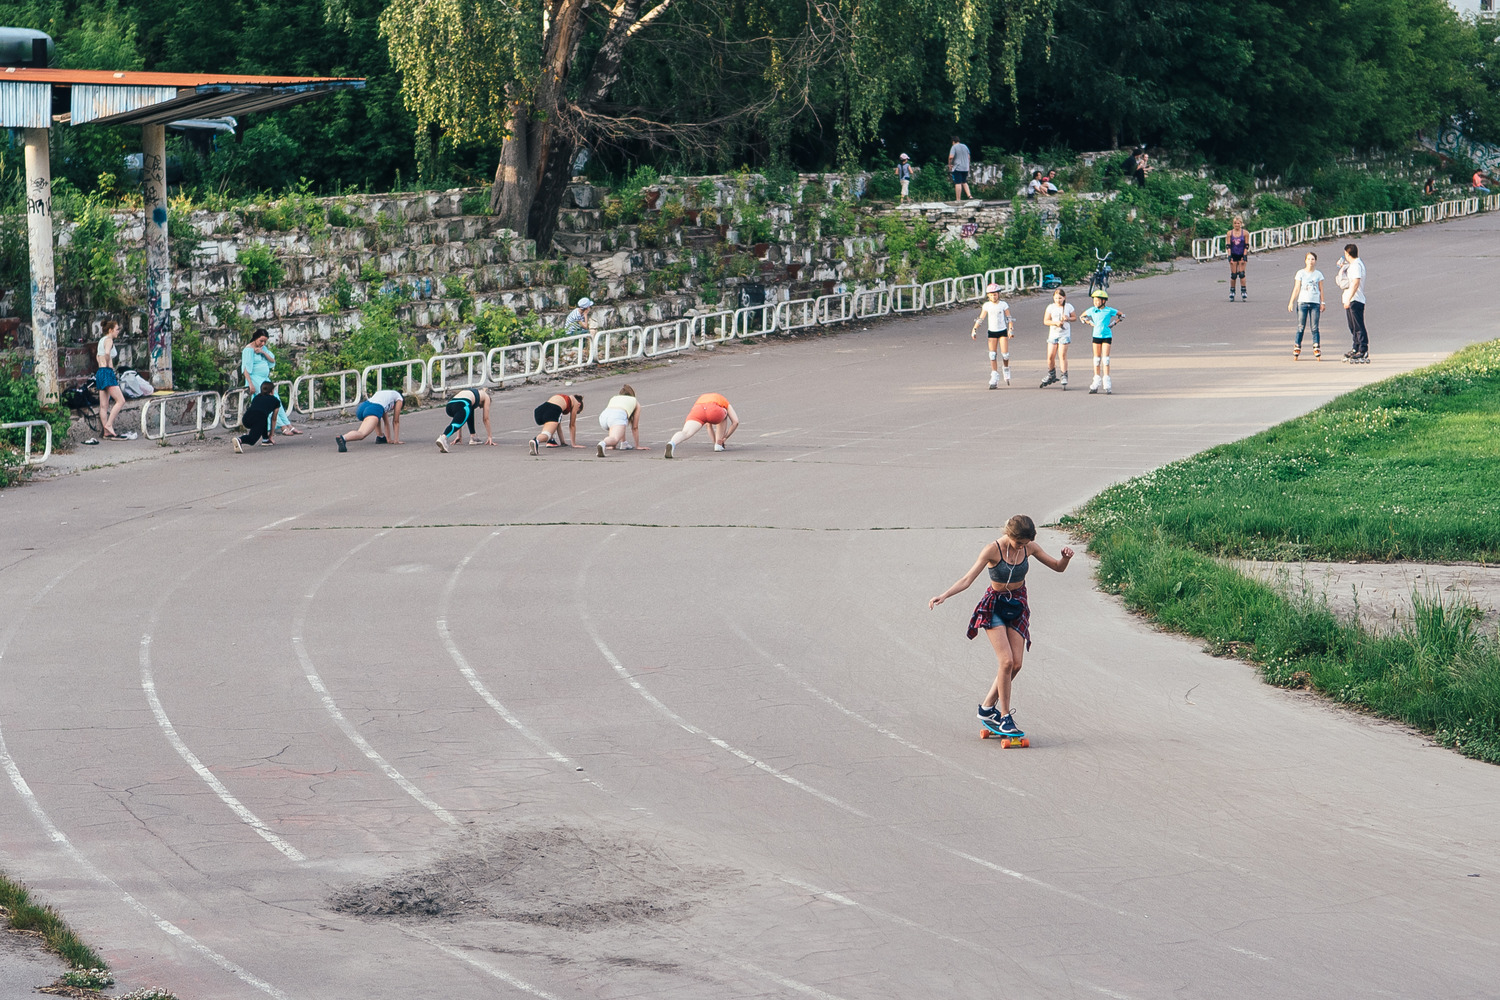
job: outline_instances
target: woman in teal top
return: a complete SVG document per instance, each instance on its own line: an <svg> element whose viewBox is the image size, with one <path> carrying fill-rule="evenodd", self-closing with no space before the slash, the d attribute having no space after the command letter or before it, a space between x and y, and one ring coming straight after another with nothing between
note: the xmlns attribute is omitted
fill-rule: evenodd
<svg viewBox="0 0 1500 1000"><path fill-rule="evenodd" d="M254 331L251 342L241 351L241 369L246 381L248 396L253 399L264 382L273 381L272 372L276 358L269 347L269 332L259 328ZM303 433L291 425L286 414L286 406L276 411L276 433L288 435L297 435Z"/></svg>
<svg viewBox="0 0 1500 1000"><path fill-rule="evenodd" d="M1102 388L1106 394L1112 394L1112 384L1109 372L1113 327L1125 319L1124 313L1108 306L1108 293L1101 289L1093 292L1094 306L1083 313L1079 319L1093 329L1094 376L1089 389L1089 394L1095 394Z"/></svg>

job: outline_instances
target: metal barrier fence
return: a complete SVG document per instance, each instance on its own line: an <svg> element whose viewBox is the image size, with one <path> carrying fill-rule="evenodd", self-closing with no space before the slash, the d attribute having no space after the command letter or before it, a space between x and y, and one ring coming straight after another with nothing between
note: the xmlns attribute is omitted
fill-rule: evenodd
<svg viewBox="0 0 1500 1000"><path fill-rule="evenodd" d="M891 286L891 311L895 313L909 313L921 311L924 307L923 286L915 284Z"/></svg>
<svg viewBox="0 0 1500 1000"><path fill-rule="evenodd" d="M642 330L642 356L647 357L654 357L686 350L693 346L693 334L695 323L691 317L646 326Z"/></svg>
<svg viewBox="0 0 1500 1000"><path fill-rule="evenodd" d="M486 381L490 384L501 385L510 380L528 377L540 370L541 344L536 342L524 342L491 349L486 355L483 369Z"/></svg>
<svg viewBox="0 0 1500 1000"><path fill-rule="evenodd" d="M426 361L426 380L430 393L441 394L462 389L481 387L486 383L488 354L482 350L434 356Z"/></svg>
<svg viewBox="0 0 1500 1000"><path fill-rule="evenodd" d="M215 391L197 391L144 397L140 413L141 433L147 440L158 440L181 434L201 434L205 431L214 429L220 425L223 414L223 395ZM195 425L168 430L169 406L187 402L183 417L190 411ZM154 434L150 423L150 412L153 405L157 406L157 428ZM204 413L208 399L212 399L212 418L207 420Z"/></svg>
<svg viewBox="0 0 1500 1000"><path fill-rule="evenodd" d="M361 397L366 398L385 389L384 381L386 372L401 371L401 392L405 395L421 396L426 394L428 382L428 365L423 359L410 359L402 361L371 365L363 369L360 382ZM374 386L369 385L372 373L375 378Z"/></svg>
<svg viewBox="0 0 1500 1000"><path fill-rule="evenodd" d="M248 401L254 395L248 387L243 387L226 391L221 398L220 418L219 425L228 430L242 425L244 410ZM273 383L274 391L283 402L284 406L288 405L293 385L292 380L280 380Z"/></svg>
<svg viewBox="0 0 1500 1000"><path fill-rule="evenodd" d="M927 309L943 308L955 304L955 291L956 279L950 278L944 278L925 283L921 286L921 296L922 308Z"/></svg>
<svg viewBox="0 0 1500 1000"><path fill-rule="evenodd" d="M1500 209L1500 194L1483 197L1475 196L1444 201L1414 209L1348 215L1307 221L1290 226L1269 228L1247 232L1249 252L1258 252L1365 232L1371 229L1396 229L1420 223L1428 223ZM1227 255L1227 235L1193 240L1193 257L1201 262Z"/></svg>
<svg viewBox="0 0 1500 1000"><path fill-rule="evenodd" d="M593 357L596 364L613 363L642 357L642 328L637 326L601 330L593 335Z"/></svg>
<svg viewBox="0 0 1500 1000"><path fill-rule="evenodd" d="M735 311L733 323L736 338L741 339L769 334L776 331L776 315L773 305L743 307Z"/></svg>
<svg viewBox="0 0 1500 1000"><path fill-rule="evenodd" d="M586 333L558 338L544 342L541 346L541 360L538 373L556 373L579 369L587 366L593 362L594 336Z"/></svg>
<svg viewBox="0 0 1500 1000"><path fill-rule="evenodd" d="M735 335L734 319L735 313L730 309L698 315L694 318L693 343L700 346L722 343L734 339ZM714 329L710 329L710 323L714 323Z"/></svg>
<svg viewBox="0 0 1500 1000"><path fill-rule="evenodd" d="M29 465L42 465L52 454L52 428L50 422L43 420L24 421L0 423L0 431L9 430L23 431L23 463ZM45 429L44 447L40 457L32 458L33 427L41 427Z"/></svg>
<svg viewBox="0 0 1500 1000"><path fill-rule="evenodd" d="M777 304L773 313L774 329L778 331L798 330L815 325L817 321L817 299L799 299L781 302Z"/></svg>
<svg viewBox="0 0 1500 1000"><path fill-rule="evenodd" d="M889 287L854 292L854 315L856 319L865 319L889 315L892 307L892 296Z"/></svg>
<svg viewBox="0 0 1500 1000"><path fill-rule="evenodd" d="M831 325L846 322L854 318L853 305L853 295L846 293L829 294L816 298L815 313L816 322L821 325ZM837 313L833 311L836 305Z"/></svg>
<svg viewBox="0 0 1500 1000"><path fill-rule="evenodd" d="M953 292L955 302L976 302L984 299L986 294L984 290L986 283L982 274L972 274L953 279Z"/></svg>
<svg viewBox="0 0 1500 1000"><path fill-rule="evenodd" d="M1028 287L1039 288L1043 280L1043 273L1040 265L1019 265L1013 269L1015 277L1013 286L1014 290L1023 290Z"/></svg>
<svg viewBox="0 0 1500 1000"><path fill-rule="evenodd" d="M346 369L332 372L303 375L297 378L291 388L291 399L288 409L306 415L329 411L347 409L358 404L362 397L361 393L362 383L360 370ZM327 392L326 381L338 379L338 402L319 402L320 388ZM302 397L305 392L305 406Z"/></svg>

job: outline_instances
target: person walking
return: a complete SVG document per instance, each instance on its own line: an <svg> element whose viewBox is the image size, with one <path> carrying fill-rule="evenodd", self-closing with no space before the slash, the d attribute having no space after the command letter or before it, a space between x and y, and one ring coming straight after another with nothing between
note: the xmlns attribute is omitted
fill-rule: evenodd
<svg viewBox="0 0 1500 1000"><path fill-rule="evenodd" d="M476 411L481 414L486 431L486 445L494 446L490 416L491 396L488 390L471 388L457 391L445 406L445 413L450 417L450 423L435 441L440 452L449 453L449 440L462 441L463 427L467 427L469 433L468 444L478 445L474 416Z"/></svg>
<svg viewBox="0 0 1500 1000"><path fill-rule="evenodd" d="M948 167L955 190L955 203L961 202L965 196L971 200L973 196L968 184L968 175L970 168L970 149L956 136L952 136L950 150L948 156Z"/></svg>
<svg viewBox="0 0 1500 1000"><path fill-rule="evenodd" d="M981 323L987 323L987 340L991 369L988 389L999 388L1001 374L998 363L1003 362L1004 383L1008 386L1012 383L1009 362L1009 339L1013 332L1014 322L1006 302L1001 300L1001 285L991 282L986 288L987 301L982 303L979 314L971 329L971 339L976 339Z"/></svg>
<svg viewBox="0 0 1500 1000"><path fill-rule="evenodd" d="M716 393L707 393L699 396L690 411L681 431L674 434L666 446L664 458L675 459L675 447L694 435L705 425L710 426L715 452L725 452L728 439L739 425L739 419L736 412L723 395Z"/></svg>
<svg viewBox="0 0 1500 1000"><path fill-rule="evenodd" d="M1238 276L1242 301L1248 301L1248 295L1245 286L1246 265L1248 256L1248 232L1245 231L1243 217L1235 216L1232 221L1232 226L1226 237L1228 247L1230 275L1229 282L1229 302L1235 302L1235 281Z"/></svg>
<svg viewBox="0 0 1500 1000"><path fill-rule="evenodd" d="M969 587L982 572L988 571L989 585L972 613L966 634L971 641L983 629L995 652L998 664L996 677L978 708L978 718L988 730L1001 735L1019 737L1025 735L1013 719L1012 698L1015 676L1021 671L1024 655L1031 645L1029 602L1026 583L1030 557L1058 573L1064 572L1075 554L1071 547L1062 547L1060 559L1046 553L1035 540L1035 524L1029 516L1019 514L1009 518L999 538L985 546L967 573L940 595L929 599L929 611Z"/></svg>
<svg viewBox="0 0 1500 1000"><path fill-rule="evenodd" d="M1340 257L1336 283L1343 291L1341 298L1352 340L1352 349L1344 355L1346 360L1352 363L1368 363L1368 335L1364 318L1366 303L1366 265L1359 256L1357 244L1351 243L1344 246L1344 254Z"/></svg>
<svg viewBox="0 0 1500 1000"><path fill-rule="evenodd" d="M1295 310L1300 313L1292 355L1295 361L1300 355L1304 333L1310 324L1314 359L1321 359L1319 326L1321 314L1326 307L1323 287L1324 275L1316 268L1317 254L1309 251L1305 256L1305 267L1294 275L1292 289L1287 308L1289 313Z"/></svg>
<svg viewBox="0 0 1500 1000"><path fill-rule="evenodd" d="M606 457L606 449L631 450L640 448L639 427L639 406L635 391L630 385L622 385L620 393L610 398L600 413L599 422L607 436L596 445L596 455L601 458ZM624 440L627 427L634 437L634 446Z"/></svg>
<svg viewBox="0 0 1500 1000"><path fill-rule="evenodd" d="M1081 321L1092 328L1093 364L1093 378L1088 392L1095 395L1102 388L1105 394L1112 394L1112 383L1110 375L1110 356L1112 345L1113 327L1126 318L1122 312L1108 306L1108 292L1100 289L1091 293L1095 304L1083 313Z"/></svg>
<svg viewBox="0 0 1500 1000"><path fill-rule="evenodd" d="M1057 382L1065 392L1068 384L1067 355L1070 338L1071 322L1077 318L1074 307L1066 301L1066 291L1060 288L1054 291L1053 303L1047 307L1044 316L1044 324L1047 328L1047 355L1048 375L1038 388L1045 388Z"/></svg>
<svg viewBox="0 0 1500 1000"><path fill-rule="evenodd" d="M116 320L108 320L103 325L102 335L96 346L96 358L95 387L99 394L99 413L102 437L106 439L133 440L138 436L135 432L117 433L114 428L114 421L124 404L125 400L114 365L119 353L115 342L120 326Z"/></svg>
<svg viewBox="0 0 1500 1000"><path fill-rule="evenodd" d="M247 391L254 396L264 381L271 380L276 358L269 347L269 331L258 327L253 333L251 341L242 349L240 365ZM303 433L290 423L284 407L277 412L277 429L282 435L294 436Z"/></svg>
<svg viewBox="0 0 1500 1000"><path fill-rule="evenodd" d="M900 182L900 196L899 203L903 204L907 202L909 197L909 189L912 173L909 154L902 152L899 157L899 162L895 169L896 176Z"/></svg>
<svg viewBox="0 0 1500 1000"><path fill-rule="evenodd" d="M268 445L275 445L273 431L276 416L283 407L275 392L274 383L268 380L261 383L259 390L244 411L242 422L248 433L232 438L233 453L242 454L244 447L255 445L259 442ZM339 451L345 451L340 437Z"/></svg>
<svg viewBox="0 0 1500 1000"><path fill-rule="evenodd" d="M347 452L347 442L361 440L373 433L377 433L376 443L402 444L399 438L400 415L404 405L404 397L395 389L382 389L360 403L356 411L356 418L362 422L355 431L336 437L338 452Z"/></svg>
<svg viewBox="0 0 1500 1000"><path fill-rule="evenodd" d="M537 436L528 442L529 453L534 456L540 455L541 446L552 447L563 446L560 425L561 415L568 414L569 420L570 447L577 447L576 419L582 414L584 400L581 395L554 394L534 410L534 421L541 429Z"/></svg>

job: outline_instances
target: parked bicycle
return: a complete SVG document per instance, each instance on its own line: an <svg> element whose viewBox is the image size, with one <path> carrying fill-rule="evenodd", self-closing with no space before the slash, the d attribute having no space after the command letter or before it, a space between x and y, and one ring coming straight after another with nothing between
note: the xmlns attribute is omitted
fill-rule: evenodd
<svg viewBox="0 0 1500 1000"><path fill-rule="evenodd" d="M1112 272L1112 268L1109 261L1112 256L1112 251L1100 257L1097 246L1094 250L1098 267L1090 278L1089 293L1091 294L1096 290L1108 291Z"/></svg>

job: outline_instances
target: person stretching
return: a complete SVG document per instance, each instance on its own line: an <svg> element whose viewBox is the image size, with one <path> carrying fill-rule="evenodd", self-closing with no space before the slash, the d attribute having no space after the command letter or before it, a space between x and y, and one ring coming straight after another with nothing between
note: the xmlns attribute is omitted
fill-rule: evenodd
<svg viewBox="0 0 1500 1000"><path fill-rule="evenodd" d="M606 449L627 450L640 448L639 429L639 406L634 389L628 383L621 388L620 393L610 398L598 417L601 428L606 431L606 437L596 445L596 457L606 457ZM627 426L634 437L634 446L624 441Z"/></svg>
<svg viewBox="0 0 1500 1000"><path fill-rule="evenodd" d="M971 641L983 628L998 658L997 676L978 708L978 718L987 729L1008 736L1025 736L1013 719L1011 701L1014 679L1021 669L1024 654L1031 646L1026 578L1031 555L1058 574L1065 571L1075 553L1070 547L1062 547L1060 560L1047 554L1035 540L1035 524L1029 516L1016 515L1008 520L999 539L986 545L968 572L947 590L929 600L929 610L968 588L986 568L991 582L971 615L966 635Z"/></svg>
<svg viewBox="0 0 1500 1000"><path fill-rule="evenodd" d="M676 446L694 435L706 424L710 426L715 452L723 452L728 439L740 424L736 413L725 397L717 393L708 393L700 396L691 409L681 431L674 434L666 446L664 458L674 459Z"/></svg>
<svg viewBox="0 0 1500 1000"><path fill-rule="evenodd" d="M281 409L281 402L274 392L274 382L264 381L244 412L242 422L248 432L232 439L233 452L242 455L244 447L256 445L262 438L265 445L274 445L274 435L275 417Z"/></svg>
<svg viewBox="0 0 1500 1000"><path fill-rule="evenodd" d="M1092 292L1094 306L1084 312L1080 320L1094 330L1092 339L1094 374L1089 390L1089 394L1095 394L1102 388L1105 394L1112 394L1112 383L1109 371L1113 326L1126 318L1123 313L1108 306L1108 293L1102 289Z"/></svg>
<svg viewBox="0 0 1500 1000"><path fill-rule="evenodd" d="M465 389L457 391L444 408L451 422L436 440L436 444L440 451L447 454L450 437L461 442L463 429L466 425L469 433L468 444L478 445L474 416L476 409L480 411L486 431L486 445L494 446L490 417L491 395L486 389Z"/></svg>
<svg viewBox="0 0 1500 1000"><path fill-rule="evenodd" d="M576 419L582 413L584 400L581 395L556 394L551 396L534 410L534 418L536 425L542 428L536 437L529 441L529 454L539 456L541 447L563 446L560 428L561 415L569 415L569 426L570 446L577 448Z"/></svg>
<svg viewBox="0 0 1500 1000"><path fill-rule="evenodd" d="M991 368L989 389L999 388L1000 378L999 362L1003 362L1004 380L1008 387L1011 382L1008 346L1015 322L1008 309L1008 304L1001 300L1001 286L991 282L986 288L987 300L981 304L980 312L971 329L971 339L977 339L980 323L987 323L987 339Z"/></svg>
<svg viewBox="0 0 1500 1000"><path fill-rule="evenodd" d="M337 437L336 442L339 453L347 452L346 442L361 440L378 431L376 442L399 444L399 422L405 399L400 392L392 389L378 391L360 403L356 411L356 418L362 421L358 429Z"/></svg>
<svg viewBox="0 0 1500 1000"><path fill-rule="evenodd" d="M1248 255L1248 234L1244 229L1243 217L1236 216L1233 220L1231 229L1226 236L1229 254L1230 277L1229 301L1235 301L1235 281L1238 276L1242 301L1249 301L1245 285L1246 264Z"/></svg>
<svg viewBox="0 0 1500 1000"><path fill-rule="evenodd" d="M1068 384L1067 365L1067 353L1070 342L1071 321L1077 318L1074 307L1066 301L1066 291L1059 288L1054 292L1053 304L1047 307L1044 316L1044 325L1048 327L1047 346L1048 375L1039 387L1044 388L1058 382L1065 392Z"/></svg>

